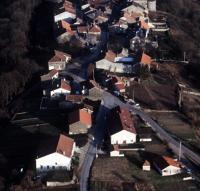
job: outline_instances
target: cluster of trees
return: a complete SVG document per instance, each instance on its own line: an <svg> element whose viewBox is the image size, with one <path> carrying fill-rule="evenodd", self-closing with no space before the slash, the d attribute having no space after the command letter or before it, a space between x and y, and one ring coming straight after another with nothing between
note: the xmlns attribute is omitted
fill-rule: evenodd
<svg viewBox="0 0 200 191"><path fill-rule="evenodd" d="M29 25L34 8L40 3L40 0L1 0L0 5L0 85L0 108L4 108L12 98L16 95L22 90L25 85L31 78L33 73L37 71L38 67L36 63L28 57L29 51L29 40L28 36L29 32Z"/></svg>
<svg viewBox="0 0 200 191"><path fill-rule="evenodd" d="M193 75L196 79L196 84L200 85L199 75L200 73L200 64L198 63L200 59L200 51L199 47L200 37L200 16L199 12L200 8L200 4L198 1L184 0L165 0L167 1L160 0L156 1L158 2L159 9L168 13L169 22L171 27L175 32L173 38L174 40L177 44L182 53L183 53L185 50L187 58L191 61L190 67L186 69L189 73L188 76Z"/></svg>

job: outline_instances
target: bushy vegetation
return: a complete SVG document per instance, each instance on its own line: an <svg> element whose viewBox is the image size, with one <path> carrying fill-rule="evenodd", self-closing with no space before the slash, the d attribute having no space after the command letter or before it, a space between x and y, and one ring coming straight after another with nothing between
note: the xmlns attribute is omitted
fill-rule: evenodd
<svg viewBox="0 0 200 191"><path fill-rule="evenodd" d="M0 2L0 85L0 108L4 108L15 95L22 91L25 85L31 78L33 73L35 73L39 68L37 64L28 56L29 52L29 25L32 15L34 9L40 2L40 0L16 0L18 1L10 0L4 0Z"/></svg>
<svg viewBox="0 0 200 191"><path fill-rule="evenodd" d="M197 85L200 87L199 73L200 69L200 64L198 63L200 59L200 51L199 47L200 37L200 5L199 1L183 0L167 0L165 1L161 0L157 0L158 4L159 10L166 12L168 17L174 41L177 43L178 47L181 51L182 53L185 51L187 55L187 59L191 60L191 64L186 68L187 72L187 76L194 76L195 85Z"/></svg>

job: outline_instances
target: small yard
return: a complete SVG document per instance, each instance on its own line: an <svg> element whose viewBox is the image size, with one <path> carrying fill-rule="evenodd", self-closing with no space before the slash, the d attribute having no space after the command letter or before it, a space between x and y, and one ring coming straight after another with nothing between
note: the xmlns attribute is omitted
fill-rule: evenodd
<svg viewBox="0 0 200 191"><path fill-rule="evenodd" d="M146 180L146 181L151 183L157 191L182 191L195 191L199 190L199 187L192 181L183 181L182 178L185 177L185 173L183 176L183 174L165 177L163 177L152 167L151 166L151 171L142 171L142 164L143 160L138 153L133 154L135 155L129 155L127 156L130 161L130 168L132 175L133 178L137 180Z"/></svg>

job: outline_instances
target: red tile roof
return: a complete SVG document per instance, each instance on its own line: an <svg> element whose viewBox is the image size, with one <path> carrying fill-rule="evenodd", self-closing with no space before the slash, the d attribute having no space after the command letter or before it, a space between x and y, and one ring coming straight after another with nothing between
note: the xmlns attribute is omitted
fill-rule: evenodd
<svg viewBox="0 0 200 191"><path fill-rule="evenodd" d="M56 152L57 152L68 157L71 157L73 148L74 140L62 134L61 134L59 138L58 143L56 148Z"/></svg>
<svg viewBox="0 0 200 191"><path fill-rule="evenodd" d="M145 30L150 29L150 26L148 25L149 24L144 21L144 20L140 20L140 26L143 30L144 28Z"/></svg>
<svg viewBox="0 0 200 191"><path fill-rule="evenodd" d="M140 60L141 64L143 64L147 65L151 64L152 60L151 61L151 57L144 53L143 53L141 58L141 62Z"/></svg>
<svg viewBox="0 0 200 191"><path fill-rule="evenodd" d="M78 26L77 29L78 33L87 33L88 31L88 30L87 26Z"/></svg>
<svg viewBox="0 0 200 191"><path fill-rule="evenodd" d="M171 165L172 166L180 168L181 167L181 163L179 161L175 161L173 158L165 156L157 156L153 159L154 161L154 162L157 166L157 167L161 169L161 170L166 168L167 167Z"/></svg>
<svg viewBox="0 0 200 191"><path fill-rule="evenodd" d="M59 72L55 69L52 70L47 74L41 76L41 81L44 81L51 80L53 76L57 74Z"/></svg>
<svg viewBox="0 0 200 191"><path fill-rule="evenodd" d="M54 69L53 69L47 74L51 77L52 77L58 73L58 70Z"/></svg>
<svg viewBox="0 0 200 191"><path fill-rule="evenodd" d="M84 109L80 109L73 112L69 114L68 118L69 124L74 124L72 123L80 122L84 124L85 125L92 125L92 120L93 112L87 109L83 108Z"/></svg>
<svg viewBox="0 0 200 191"><path fill-rule="evenodd" d="M63 79L61 79L61 83L60 87L63 89L70 91L71 91L71 86Z"/></svg>
<svg viewBox="0 0 200 191"><path fill-rule="evenodd" d="M68 31L72 31L71 26L67 21L63 20L61 20L61 22L62 28L66 29Z"/></svg>
<svg viewBox="0 0 200 191"><path fill-rule="evenodd" d="M145 160L143 164L143 166L150 166L150 162L147 160Z"/></svg>
<svg viewBox="0 0 200 191"><path fill-rule="evenodd" d="M123 18L124 17L125 17L127 22L129 23L133 23L137 21L135 20L141 16L143 15L141 13L137 13L131 12L133 13L124 12Z"/></svg>
<svg viewBox="0 0 200 191"><path fill-rule="evenodd" d="M123 108L121 107L118 112L120 119L122 127L123 130L127 130L128 131L136 134L136 129L135 131L133 119L131 115L131 114L127 108Z"/></svg>
<svg viewBox="0 0 200 191"><path fill-rule="evenodd" d="M125 86L123 82L116 82L115 85L116 89L120 91L121 90L125 90Z"/></svg>
<svg viewBox="0 0 200 191"><path fill-rule="evenodd" d="M66 60L66 57L71 58L71 55L68 54L57 50L54 50L55 55L48 61L51 62L59 62L60 61L61 62Z"/></svg>
<svg viewBox="0 0 200 191"><path fill-rule="evenodd" d="M83 98L83 96L82 95L78 95L74 94L75 95L69 94L66 95L66 99L67 101L76 102L82 102Z"/></svg>
<svg viewBox="0 0 200 191"><path fill-rule="evenodd" d="M89 33L101 33L101 28L99 26L95 25L89 29Z"/></svg>
<svg viewBox="0 0 200 191"><path fill-rule="evenodd" d="M68 13L76 14L76 10L73 6L73 3L69 1L65 1L64 4L65 11L70 12Z"/></svg>
<svg viewBox="0 0 200 191"><path fill-rule="evenodd" d="M90 125L91 127L92 123L92 112L87 109L82 109L78 112L80 112L80 122L81 122L86 125Z"/></svg>

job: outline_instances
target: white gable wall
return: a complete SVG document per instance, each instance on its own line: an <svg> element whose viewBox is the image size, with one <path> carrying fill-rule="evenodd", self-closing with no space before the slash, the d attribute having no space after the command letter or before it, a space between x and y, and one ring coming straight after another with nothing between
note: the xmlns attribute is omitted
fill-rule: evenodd
<svg viewBox="0 0 200 191"><path fill-rule="evenodd" d="M111 136L111 144L131 144L136 142L136 134L125 130L123 130L119 132L112 135Z"/></svg>
<svg viewBox="0 0 200 191"><path fill-rule="evenodd" d="M164 169L161 170L157 165L158 164L154 163L155 166L162 176L168 176L178 174L182 172L181 168L179 167L177 167L170 165Z"/></svg>
<svg viewBox="0 0 200 191"><path fill-rule="evenodd" d="M76 17L76 15L72 13L66 11L64 12L59 14L55 16L54 17L54 21L57 22L61 20L67 19L72 18L70 19L75 19Z"/></svg>
<svg viewBox="0 0 200 191"><path fill-rule="evenodd" d="M39 171L45 171L57 169L65 169L70 170L71 166L71 158L70 158L59 153L55 152L55 153L50 154L40 158L36 159L36 170Z"/></svg>
<svg viewBox="0 0 200 191"><path fill-rule="evenodd" d="M171 166L169 166L162 170L162 176L166 176L173 175L181 173L181 168L173 166L169 165Z"/></svg>
<svg viewBox="0 0 200 191"><path fill-rule="evenodd" d="M51 91L51 96L52 98L59 97L61 94L66 95L71 93L71 91L63 89L64 88L59 88Z"/></svg>
<svg viewBox="0 0 200 191"><path fill-rule="evenodd" d="M110 157L123 157L125 155L122 153L119 152L121 151L111 151L110 153Z"/></svg>
<svg viewBox="0 0 200 191"><path fill-rule="evenodd" d="M64 70L66 66L66 62L64 61L59 61L57 62L48 62L49 70L55 69L58 70Z"/></svg>

